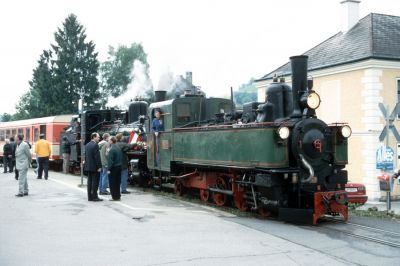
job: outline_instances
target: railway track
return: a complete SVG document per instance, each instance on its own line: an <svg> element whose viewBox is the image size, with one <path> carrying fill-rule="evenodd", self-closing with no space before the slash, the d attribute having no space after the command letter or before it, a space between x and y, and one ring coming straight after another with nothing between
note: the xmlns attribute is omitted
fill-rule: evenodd
<svg viewBox="0 0 400 266"><path fill-rule="evenodd" d="M356 238L396 248L400 248L400 233L386 230L368 226L363 225L349 222L344 222L333 219L325 219L329 222L317 228L321 229L325 229L333 231Z"/></svg>

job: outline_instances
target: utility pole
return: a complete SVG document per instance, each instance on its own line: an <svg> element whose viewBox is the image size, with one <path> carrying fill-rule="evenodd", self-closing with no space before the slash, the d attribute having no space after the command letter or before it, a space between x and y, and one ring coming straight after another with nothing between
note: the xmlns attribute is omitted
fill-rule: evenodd
<svg viewBox="0 0 400 266"><path fill-rule="evenodd" d="M80 98L78 104L78 111L80 115L80 133L81 139L80 144L81 150L80 165L80 169L81 183L77 186L82 187L84 186L83 181L83 159L85 154L84 149L84 142L83 137L84 135L82 123L83 109L83 102L84 96L83 89L81 86L80 93Z"/></svg>
<svg viewBox="0 0 400 266"><path fill-rule="evenodd" d="M386 115L385 119L386 125L385 124L387 134L386 137L386 147L389 147L389 130L390 124L391 124L389 115ZM386 191L386 199L387 211L388 213L391 209L391 189L390 187L388 191ZM390 176L389 181L389 187L391 186L392 176L393 175L388 175ZM386 109L388 111L389 111L389 107L387 104ZM386 172L386 169L385 170Z"/></svg>

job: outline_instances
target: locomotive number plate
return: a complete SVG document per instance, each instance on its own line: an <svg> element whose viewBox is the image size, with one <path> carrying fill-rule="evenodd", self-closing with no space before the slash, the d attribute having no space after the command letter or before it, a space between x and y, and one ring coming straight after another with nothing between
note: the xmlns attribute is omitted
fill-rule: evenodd
<svg viewBox="0 0 400 266"><path fill-rule="evenodd" d="M161 149L169 149L169 141L167 140L161 140L161 141L160 145Z"/></svg>

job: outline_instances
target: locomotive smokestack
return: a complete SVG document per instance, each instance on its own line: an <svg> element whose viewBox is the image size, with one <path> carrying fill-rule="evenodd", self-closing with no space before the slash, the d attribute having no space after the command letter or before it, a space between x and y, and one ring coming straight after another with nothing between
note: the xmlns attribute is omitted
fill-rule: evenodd
<svg viewBox="0 0 400 266"><path fill-rule="evenodd" d="M155 97L154 101L156 102L165 101L166 97L166 93L167 93L166 91L158 90L159 91L154 91L155 95Z"/></svg>
<svg viewBox="0 0 400 266"><path fill-rule="evenodd" d="M192 85L193 85L192 74L193 73L189 71L187 72L186 73L186 78L187 82L188 82Z"/></svg>
<svg viewBox="0 0 400 266"><path fill-rule="evenodd" d="M291 62L292 76L292 84L293 106L293 112L291 116L293 118L298 118L302 116L302 111L300 107L300 100L303 93L307 91L307 80L308 56L302 55L300 56L294 56L290 57Z"/></svg>

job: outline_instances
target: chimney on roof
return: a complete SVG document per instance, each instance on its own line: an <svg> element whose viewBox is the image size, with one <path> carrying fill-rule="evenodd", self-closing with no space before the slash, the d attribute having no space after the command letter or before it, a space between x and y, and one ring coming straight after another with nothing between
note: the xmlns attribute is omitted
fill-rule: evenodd
<svg viewBox="0 0 400 266"><path fill-rule="evenodd" d="M342 8L342 32L344 33L351 29L359 20L359 3L362 1L356 0L345 0L341 2Z"/></svg>

